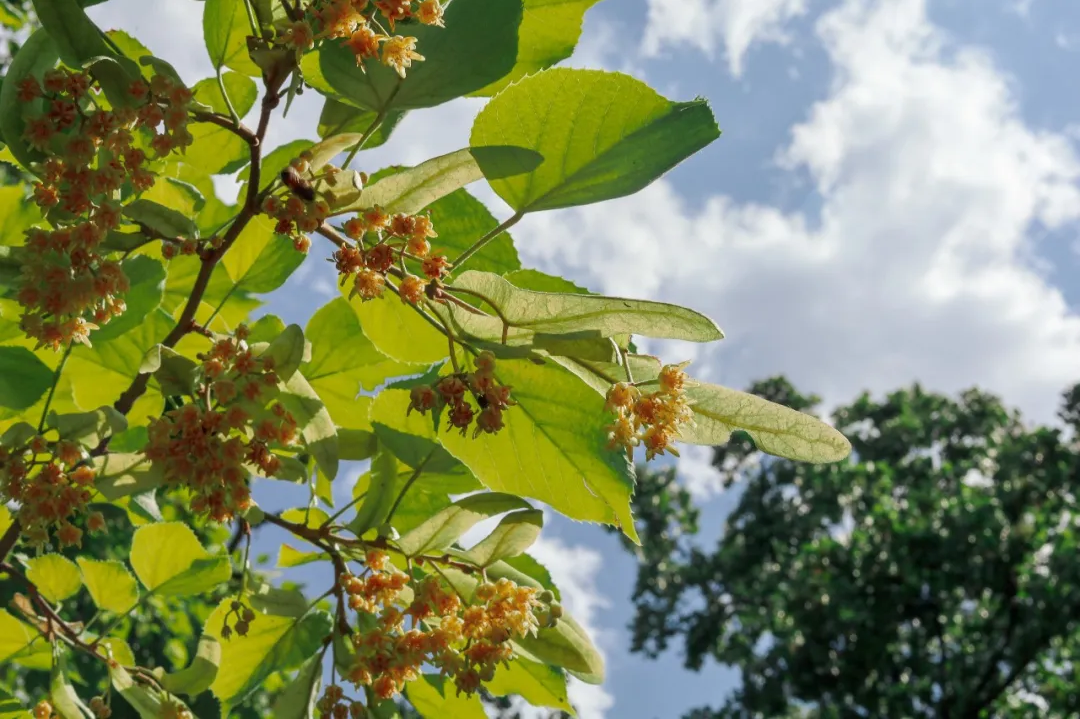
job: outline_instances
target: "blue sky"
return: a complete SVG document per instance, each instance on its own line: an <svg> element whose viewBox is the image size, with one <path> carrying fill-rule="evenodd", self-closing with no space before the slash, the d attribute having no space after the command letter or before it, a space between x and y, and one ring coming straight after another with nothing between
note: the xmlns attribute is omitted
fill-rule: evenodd
<svg viewBox="0 0 1080 719"><path fill-rule="evenodd" d="M736 387L777 372L836 404L865 389L880 393L918 379L934 390L955 391L975 384L993 390L1037 420L1051 420L1059 392L1080 377L1080 283L1075 283L1080 213L1080 94L1075 71L1080 55L1080 5L1070 0L606 0L590 10L574 65L628 71L674 99L707 96L725 133L716 143L631 199L528 217L514 234L526 265L567 275L596 291L681 302L712 315L729 335L716 349L670 344L650 346L673 361L693 357L698 375ZM634 569L612 538L596 528L552 518L536 554L550 566L568 596L569 608L595 631L609 665L604 687L573 690L583 718L665 719L702 704L718 705L737 679L729 669L709 665L699 674L684 673L676 653L654 662L629 655L626 627ZM114 0L92 10L103 26L130 29L193 82L211 73L201 42L201 4L187 0ZM470 122L483 102L467 100L408 117L387 146L359 156L363 169L416 161L466 145ZM301 322L331 296L333 279L323 264L310 261L267 306L288 320ZM689 451L681 463L683 478L703 501L705 532L713 542L734 497L719 494L704 451ZM318 106L310 95L271 134L272 145L312 134ZM278 489L260 494L265 504L284 508L306 500ZM510 214L484 186L474 189L501 217ZM355 468L339 487L346 496ZM267 534L260 543L270 548L278 538Z"/></svg>

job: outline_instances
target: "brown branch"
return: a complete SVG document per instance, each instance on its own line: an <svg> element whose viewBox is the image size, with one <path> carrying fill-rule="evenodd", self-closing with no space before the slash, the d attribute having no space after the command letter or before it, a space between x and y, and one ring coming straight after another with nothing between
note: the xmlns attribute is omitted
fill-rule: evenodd
<svg viewBox="0 0 1080 719"><path fill-rule="evenodd" d="M230 248L259 210L262 150L262 144L266 134L271 113L277 107L280 97L271 92L264 97L257 132L253 134L246 130L245 138L250 144L250 164L249 183L244 206L223 236L219 247L205 255L190 296L173 328L160 344L171 349L194 328L194 320L217 264ZM113 405L117 411L125 415L130 412L134 404L145 392L150 378L150 374L139 374ZM107 441L94 450L94 454L103 454L108 445ZM244 126L237 128L229 121L228 126L240 133Z"/></svg>
<svg viewBox="0 0 1080 719"><path fill-rule="evenodd" d="M250 145L255 144L258 139L255 133L241 123L236 123L229 117L215 113L207 112L197 111L193 113L193 118L198 122L204 122L217 125L226 129L232 132L241 138Z"/></svg>
<svg viewBox="0 0 1080 719"><path fill-rule="evenodd" d="M18 540L21 530L20 520L16 517L0 539L0 562L6 561L7 556L14 547Z"/></svg>

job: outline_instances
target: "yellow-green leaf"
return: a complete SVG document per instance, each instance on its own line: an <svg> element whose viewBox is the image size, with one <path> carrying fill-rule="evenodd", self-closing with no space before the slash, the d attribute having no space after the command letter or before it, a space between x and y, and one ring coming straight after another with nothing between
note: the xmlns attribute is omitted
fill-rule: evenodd
<svg viewBox="0 0 1080 719"><path fill-rule="evenodd" d="M448 357L449 347L446 337L430 325L410 307L390 292L386 292L382 298L366 301L355 298L349 301L359 319L364 333L380 351L389 357L404 363L421 364L432 364ZM342 287L342 292L347 295L352 287Z"/></svg>
<svg viewBox="0 0 1080 719"><path fill-rule="evenodd" d="M37 586L38 590L45 598L54 603L60 602L76 594L82 585L79 569L74 562L58 554L47 554L30 559L26 573L28 579Z"/></svg>
<svg viewBox="0 0 1080 719"><path fill-rule="evenodd" d="M436 674L424 674L418 679L407 684L406 693L409 702L424 719L486 719L487 715L477 694L459 694L451 680Z"/></svg>
<svg viewBox="0 0 1080 719"><path fill-rule="evenodd" d="M224 555L212 555L204 549L193 532L186 524L179 522L166 522L146 525L135 532L132 542L131 563L135 573L146 588L160 595L171 596L186 596L202 593L228 581L231 576L231 565L228 557Z"/></svg>
<svg viewBox="0 0 1080 719"><path fill-rule="evenodd" d="M531 705L537 707L550 707L574 715L575 713L568 699L565 673L557 667L520 658L516 658L504 667L498 669L493 680L484 686L495 696L519 695Z"/></svg>
<svg viewBox="0 0 1080 719"><path fill-rule="evenodd" d="M486 537L466 552L464 556L467 560L477 566L486 568L495 562L522 554L538 539L543 525L543 511L536 509L512 512L501 519L499 525Z"/></svg>
<svg viewBox="0 0 1080 719"><path fill-rule="evenodd" d="M304 375L321 398L334 421L340 427L363 429L371 425L367 420L367 402L358 402L361 389L372 391L391 377L414 373L417 366L395 361L380 352L365 334L356 313L344 298L337 298L318 310L308 323L305 333L312 341L311 359L303 368Z"/></svg>
<svg viewBox="0 0 1080 719"><path fill-rule="evenodd" d="M139 596L138 587L135 579L123 563L115 560L102 561L78 556L77 561L84 582L96 606L100 609L120 614L125 613L137 604Z"/></svg>
<svg viewBox="0 0 1080 719"><path fill-rule="evenodd" d="M529 173L490 181L493 189L516 211L527 212L573 206L625 196L638 191L719 136L719 129L705 100L674 104L637 79L618 73L557 68L534 74L503 90L481 110L472 128L472 147L507 145L532 149L543 155L544 163Z"/></svg>
<svg viewBox="0 0 1080 719"><path fill-rule="evenodd" d="M692 403L695 425L681 429L678 439L683 442L712 446L726 443L734 430L743 430L750 435L758 449L774 455L798 461L821 463L837 462L846 458L851 452L850 442L837 430L813 416L768 401L757 396L720 386L701 383L688 388L687 394Z"/></svg>
<svg viewBox="0 0 1080 719"><path fill-rule="evenodd" d="M441 444L475 473L478 479L492 490L511 493L540 500L570 518L618 526L632 541L638 541L629 506L634 484L633 470L625 454L608 448L604 399L573 375L553 364L537 365L525 360L500 360L495 369L500 383L512 386L512 397L519 403L504 412L505 427L496 434L482 434L476 438L447 430L440 435Z"/></svg>
<svg viewBox="0 0 1080 719"><path fill-rule="evenodd" d="M439 552L449 547L466 532L478 523L488 518L508 512L532 508L529 504L519 497L509 494L489 492L469 496L458 501L433 516L429 520L402 536L397 544L407 556L416 556L431 552Z"/></svg>
<svg viewBox="0 0 1080 719"><path fill-rule="evenodd" d="M224 66L253 77L261 77L261 71L249 57L246 37L252 33L244 5L247 0L206 0L203 17L203 26L205 41L211 62L216 71Z"/></svg>
<svg viewBox="0 0 1080 719"><path fill-rule="evenodd" d="M696 311L667 303L603 296L531 291L517 287L498 275L486 272L466 271L454 280L453 286L479 293L500 310L501 316L476 314L454 307L454 320L466 333L482 339L499 341L503 333L503 319L509 324L508 340L531 341L534 333L557 334L581 333L582 337L612 337L629 334L658 338L705 342L722 339L724 335L712 320Z"/></svg>

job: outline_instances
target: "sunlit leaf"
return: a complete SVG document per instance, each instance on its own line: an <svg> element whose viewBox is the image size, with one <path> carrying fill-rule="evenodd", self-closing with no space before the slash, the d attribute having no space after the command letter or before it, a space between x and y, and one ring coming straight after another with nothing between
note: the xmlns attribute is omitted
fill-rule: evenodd
<svg viewBox="0 0 1080 719"><path fill-rule="evenodd" d="M494 679L486 684L486 688L495 696L519 695L531 705L537 707L549 707L575 715L568 698L565 673L559 668L538 662L517 658L510 662L508 666L499 668L496 673Z"/></svg>
<svg viewBox="0 0 1080 719"><path fill-rule="evenodd" d="M465 559L479 567L487 567L497 561L522 554L538 539L543 525L543 511L535 509L513 512L503 517L498 526L486 537L466 552Z"/></svg>
<svg viewBox="0 0 1080 719"><path fill-rule="evenodd" d="M261 71L249 57L246 37L252 33L244 4L246 0L206 0L203 12L203 32L208 53L213 67L218 70L225 66L249 76L257 77L261 76Z"/></svg>
<svg viewBox="0 0 1080 719"><path fill-rule="evenodd" d="M444 550L460 539L462 535L478 523L488 518L508 512L525 509L531 509L531 505L519 497L508 494L489 492L474 495L461 499L433 516L427 521L401 537L396 545L408 556L416 556Z"/></svg>
<svg viewBox="0 0 1080 719"><path fill-rule="evenodd" d="M437 674L423 674L420 678L407 684L406 694L409 701L423 719L486 719L487 715L478 695L458 694L452 680Z"/></svg>
<svg viewBox="0 0 1080 719"><path fill-rule="evenodd" d="M128 612L137 603L139 594L136 581L123 563L115 560L102 561L84 557L78 557L77 562L84 582L96 606L100 609L120 614Z"/></svg>
<svg viewBox="0 0 1080 719"><path fill-rule="evenodd" d="M227 556L210 554L202 546L192 530L182 522L165 522L147 525L136 530L132 542L130 560L135 573L146 588L161 596L183 596L199 594L227 581L231 576L231 566Z"/></svg>
<svg viewBox="0 0 1080 719"><path fill-rule="evenodd" d="M640 190L686 158L715 140L720 134L709 107L703 100L681 103L670 102L638 80L622 74L588 70L552 69L526 78L504 90L479 113L474 124L471 141L473 146L508 145L534 149L545 158L538 168L526 174L490 181L494 190L516 211L527 212L586 204L628 195Z"/></svg>
<svg viewBox="0 0 1080 719"><path fill-rule="evenodd" d="M40 593L51 602L58 603L76 594L83 584L78 568L74 562L60 555L52 553L33 558L28 561L26 573L27 579L35 585Z"/></svg>
<svg viewBox="0 0 1080 719"><path fill-rule="evenodd" d="M24 410L34 405L40 397L45 394L53 382L54 372L28 349L22 347L0 346L0 406L18 410Z"/></svg>

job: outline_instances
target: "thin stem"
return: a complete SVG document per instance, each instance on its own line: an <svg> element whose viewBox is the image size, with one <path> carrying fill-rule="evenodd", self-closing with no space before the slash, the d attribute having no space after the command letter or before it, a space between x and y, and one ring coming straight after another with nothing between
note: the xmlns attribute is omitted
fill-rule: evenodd
<svg viewBox="0 0 1080 719"><path fill-rule="evenodd" d="M407 492L420 476L426 465L432 458L436 452L434 448L417 467L413 473L406 482L391 508L386 519L386 523L390 523L396 511L403 500Z"/></svg>
<svg viewBox="0 0 1080 719"><path fill-rule="evenodd" d="M221 93L224 99L226 106L235 125L239 125L240 121L240 118L231 101L230 97L223 81L223 75L220 68L216 71L216 79Z"/></svg>
<svg viewBox="0 0 1080 719"><path fill-rule="evenodd" d="M341 167L347 169L360 150L379 128L385 118L386 110L384 109L378 113L371 124L363 134L358 142L353 146Z"/></svg>
<svg viewBox="0 0 1080 719"><path fill-rule="evenodd" d="M204 327L209 328L216 316L220 313L224 306L231 297L235 290L239 287L239 283L237 283L232 285L215 308L211 314L203 324Z"/></svg>
<svg viewBox="0 0 1080 719"><path fill-rule="evenodd" d="M474 255L490 242L522 219L524 215L524 211L519 211L507 220L482 237L455 260L452 262L453 270L458 269Z"/></svg>
<svg viewBox="0 0 1080 719"><path fill-rule="evenodd" d="M353 498L347 505L346 505L326 520L321 526L326 527L332 525L334 521L343 515L343 514L363 500L366 496L368 492L364 492Z"/></svg>
<svg viewBox="0 0 1080 719"><path fill-rule="evenodd" d="M254 13L249 0L244 0L243 4L246 10L253 36L261 37L261 33ZM218 72L220 78L220 68Z"/></svg>
<svg viewBox="0 0 1080 719"><path fill-rule="evenodd" d="M315 231L329 240L339 247L344 247L348 244L347 240L340 235L335 228L325 222L323 222Z"/></svg>
<svg viewBox="0 0 1080 719"><path fill-rule="evenodd" d="M43 433L50 406L53 399L64 369L73 348L74 342L69 341L57 367L53 381L45 401L38 427L38 434Z"/></svg>
<svg viewBox="0 0 1080 719"><path fill-rule="evenodd" d="M92 647L96 647L101 640L109 636L113 629L132 613L136 609L145 604L151 597L155 596L155 590L150 590L140 596L138 602L127 612L123 614L119 614L113 619L90 645Z"/></svg>

